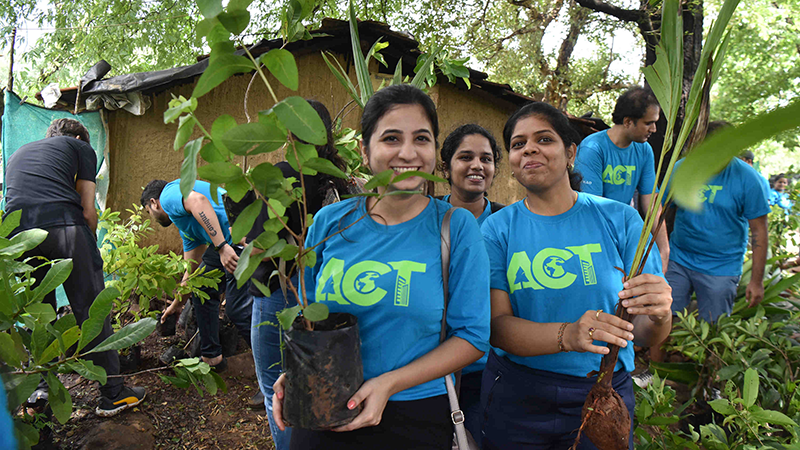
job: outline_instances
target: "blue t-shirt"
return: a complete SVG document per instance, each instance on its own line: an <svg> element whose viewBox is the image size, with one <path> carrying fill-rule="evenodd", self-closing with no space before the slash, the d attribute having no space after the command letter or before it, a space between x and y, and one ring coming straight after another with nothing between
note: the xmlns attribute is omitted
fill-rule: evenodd
<svg viewBox="0 0 800 450"><path fill-rule="evenodd" d="M344 232L332 237L315 248L316 264L305 271L306 289L309 301L324 301L332 312L350 313L358 317L364 378L369 379L402 367L428 353L439 345L442 315L444 308L440 233L442 218L451 205L433 198L418 216L404 223L386 226L366 216ZM489 289L489 263L478 226L470 212L459 208L453 214L451 220L451 249L449 277L449 303L447 313L448 337L458 336L484 352L488 350L490 312ZM353 198L323 208L316 214L305 244L310 246L354 223L367 213L363 199ZM389 400L398 401L422 399L444 394L447 390L442 377L395 394Z"/></svg>
<svg viewBox="0 0 800 450"><path fill-rule="evenodd" d="M479 226L483 224L483 223L492 213L492 207L491 203L487 198L486 203L484 210L479 217L475 218ZM448 194L444 196L443 195L442 200L450 204L450 194Z"/></svg>
<svg viewBox="0 0 800 450"><path fill-rule="evenodd" d="M789 199L788 193L784 192L779 192L775 190L770 188L768 192L769 192L768 202L770 206L776 205L782 208L788 212L792 207L792 203Z"/></svg>
<svg viewBox="0 0 800 450"><path fill-rule="evenodd" d="M587 193L613 199L626 204L631 204L634 193L637 189L641 195L652 194L655 182L655 171L653 150L649 143L643 143L633 142L626 148L617 147L608 136L608 129L590 135L583 140L578 148L575 164L575 168L583 177L581 191Z"/></svg>
<svg viewBox="0 0 800 450"><path fill-rule="evenodd" d="M514 316L539 323L576 322L586 311L600 309L611 314L615 312L623 276L615 267L624 268L627 273L632 264L644 222L633 208L618 202L579 192L575 205L565 213L555 216L536 215L527 209L523 201L517 202L492 215L481 228L491 265L491 288L508 292ZM512 361L535 369L582 377L599 368L602 354L572 352L526 357L517 356L500 350L498 355L505 355ZM616 370L623 368L629 372L634 369L634 356L633 345L621 349ZM660 257L654 245L643 272L661 275Z"/></svg>
<svg viewBox="0 0 800 450"><path fill-rule="evenodd" d="M741 276L743 260L747 245L748 221L768 214L770 210L759 174L745 162L735 158L718 174L705 185L698 194L703 198L702 212L696 213L678 207L672 234L670 238L670 259L689 269L708 275L717 276ZM685 161L681 159L676 164L675 170Z"/></svg>
<svg viewBox="0 0 800 450"><path fill-rule="evenodd" d="M13 420L6 407L6 403L7 401L3 383L0 383L0 405L3 405L0 408L0 449L16 449L17 445L15 441Z"/></svg>
<svg viewBox="0 0 800 450"><path fill-rule="evenodd" d="M206 231L193 215L185 210L180 189L180 178L165 185L159 199L162 208L179 230L183 243L184 253L203 245L213 244ZM209 183L201 180L196 180L193 190L207 197L215 212L224 236L227 243L232 245L232 242L229 229L230 225L223 205L222 196L226 191L222 188L218 188L218 202L212 200Z"/></svg>
<svg viewBox="0 0 800 450"><path fill-rule="evenodd" d="M485 367L488 360L488 352L477 361L466 367L462 370L462 374L467 374L476 372L484 370ZM476 219L479 226L481 226L485 221L492 213L492 207L491 202L487 199L485 208L481 215ZM443 200L449 203L450 201L450 194L443 196Z"/></svg>

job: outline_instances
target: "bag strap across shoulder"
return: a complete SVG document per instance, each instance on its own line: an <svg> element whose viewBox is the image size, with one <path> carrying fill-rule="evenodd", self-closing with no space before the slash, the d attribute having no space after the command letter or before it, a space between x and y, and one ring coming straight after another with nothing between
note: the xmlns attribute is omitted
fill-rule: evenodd
<svg viewBox="0 0 800 450"><path fill-rule="evenodd" d="M456 208L450 208L445 214L442 222L441 231L441 259L442 267L443 289L444 305L440 338L440 344L446 340L446 318L449 299L449 275L450 253L450 224L452 215Z"/></svg>

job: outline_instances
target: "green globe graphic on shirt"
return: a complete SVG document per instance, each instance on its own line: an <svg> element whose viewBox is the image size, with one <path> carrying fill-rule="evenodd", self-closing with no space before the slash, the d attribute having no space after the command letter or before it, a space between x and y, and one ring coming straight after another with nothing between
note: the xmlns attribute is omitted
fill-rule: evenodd
<svg viewBox="0 0 800 450"><path fill-rule="evenodd" d="M562 266L566 261L562 258L558 256L551 256L546 258L543 265L544 269L548 275L552 278L559 278L565 275L565 271Z"/></svg>
<svg viewBox="0 0 800 450"><path fill-rule="evenodd" d="M373 271L367 271L362 274L355 280L354 285L356 291L362 294L366 294L370 293L376 289L375 280L380 277L380 273Z"/></svg>

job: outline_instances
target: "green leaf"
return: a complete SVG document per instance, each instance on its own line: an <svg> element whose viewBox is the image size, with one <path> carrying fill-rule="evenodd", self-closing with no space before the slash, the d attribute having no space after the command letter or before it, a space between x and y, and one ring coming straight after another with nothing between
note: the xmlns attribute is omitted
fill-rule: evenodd
<svg viewBox="0 0 800 450"><path fill-rule="evenodd" d="M210 60L209 65L198 80L191 97L197 98L201 97L223 82L231 76L238 73L246 73L256 69L253 64L249 59L241 56L230 54L224 54Z"/></svg>
<svg viewBox="0 0 800 450"><path fill-rule="evenodd" d="M81 327L81 337L78 343L77 351L82 350L101 333L104 323L112 308L113 300L120 297L120 293L115 287L107 287L97 295L89 310L89 318L85 320Z"/></svg>
<svg viewBox="0 0 800 450"><path fill-rule="evenodd" d="M358 24L356 16L354 4L351 0L349 6L349 24L354 67L356 74L360 91L361 104L366 104L374 93L373 87L371 81L367 62L361 50L361 44L358 31Z"/></svg>
<svg viewBox="0 0 800 450"><path fill-rule="evenodd" d="M276 313L277 318L283 330L289 330L292 324L298 315L302 308L302 305L295 305L295 306L288 308L282 310Z"/></svg>
<svg viewBox="0 0 800 450"><path fill-rule="evenodd" d="M227 114L224 114L216 118L213 124L212 123L211 134L212 138L222 155L227 156L228 150L221 141L224 134L238 125L235 119L231 116ZM214 161L206 160L210 163Z"/></svg>
<svg viewBox="0 0 800 450"><path fill-rule="evenodd" d="M222 12L216 17L224 27L234 35L238 35L246 29L250 21L250 12L246 9L237 9L226 12Z"/></svg>
<svg viewBox="0 0 800 450"><path fill-rule="evenodd" d="M194 130L195 125L196 121L193 116L189 115L185 115L180 117L179 127L176 135L173 148L176 151L184 146L189 140Z"/></svg>
<svg viewBox="0 0 800 450"><path fill-rule="evenodd" d="M323 173L339 178L346 179L348 178L347 174L333 164L330 160L323 158L311 158L304 163L304 167L308 167L317 171Z"/></svg>
<svg viewBox="0 0 800 450"><path fill-rule="evenodd" d="M42 375L36 374L30 374L26 375L9 375L4 378L4 385L7 395L7 405L19 405L26 401L29 397L37 388ZM5 409L6 405L2 405Z"/></svg>
<svg viewBox="0 0 800 450"><path fill-rule="evenodd" d="M50 304L44 303L33 303L25 307L25 311L35 318L35 320L42 323L48 323L56 319L56 312Z"/></svg>
<svg viewBox="0 0 800 450"><path fill-rule="evenodd" d="M745 372L743 391L743 398L745 407L749 407L755 405L759 390L759 383L758 374L756 370L752 368L748 368Z"/></svg>
<svg viewBox="0 0 800 450"><path fill-rule="evenodd" d="M269 297L271 296L271 292L268 287L256 279L252 277L251 281L264 296L265 297Z"/></svg>
<svg viewBox="0 0 800 450"><path fill-rule="evenodd" d="M229 130L222 136L221 141L227 148L231 152L238 155L243 155L247 154L252 155L271 152L280 148L285 144L287 136L285 132L276 126L270 126L261 122L254 122L236 126L236 127Z"/></svg>
<svg viewBox="0 0 800 450"><path fill-rule="evenodd" d="M137 322L129 324L124 327L113 335L109 337L88 353L100 352L110 350L118 350L129 347L145 338L155 330L156 324L156 320L152 318L145 318Z"/></svg>
<svg viewBox="0 0 800 450"><path fill-rule="evenodd" d="M19 226L21 217L22 210L15 210L2 219L2 223L0 225L0 237L6 238L9 234Z"/></svg>
<svg viewBox="0 0 800 450"><path fill-rule="evenodd" d="M425 81L429 74L433 63L440 49L438 46L434 45L431 50L421 67L417 72L412 80L410 84L418 88L423 89L425 85Z"/></svg>
<svg viewBox="0 0 800 450"><path fill-rule="evenodd" d="M364 191L370 191L378 187L385 187L389 185L392 180L394 174L394 170L388 169L375 175L364 185Z"/></svg>
<svg viewBox="0 0 800 450"><path fill-rule="evenodd" d="M40 364L44 364L57 358L59 355L66 354L67 349L78 341L80 334L80 330L76 325L60 335L56 332L55 335L56 339L47 346L37 359Z"/></svg>
<svg viewBox="0 0 800 450"><path fill-rule="evenodd" d="M699 365L692 363L660 363L651 361L650 366L651 371L658 374L660 377L669 379L673 381L684 383L690 385L694 385L697 381L699 377Z"/></svg>
<svg viewBox="0 0 800 450"><path fill-rule="evenodd" d="M243 177L241 168L229 162L215 162L198 168L198 173L200 177L214 183L220 184L236 180Z"/></svg>
<svg viewBox="0 0 800 450"><path fill-rule="evenodd" d="M231 235L233 242L238 242L250 232L262 208L263 202L258 199L254 199L254 201L250 204L240 213L232 227Z"/></svg>
<svg viewBox="0 0 800 450"><path fill-rule="evenodd" d="M293 141L291 146L287 148L286 154L285 156L287 161L293 169L299 171L302 164L303 168L303 174L312 175L316 175L316 170L312 173L308 173L308 169L305 167L305 163L308 159L316 158L318 154L315 146L301 143L297 141Z"/></svg>
<svg viewBox="0 0 800 450"><path fill-rule="evenodd" d="M187 100L182 96L173 99L169 103L169 108L164 113L164 123L169 124L183 114L194 111L198 107L197 98L191 98Z"/></svg>
<svg viewBox="0 0 800 450"><path fill-rule="evenodd" d="M727 399L717 399L709 402L708 403L712 408L716 412L727 416L736 413L734 408Z"/></svg>
<svg viewBox="0 0 800 450"><path fill-rule="evenodd" d="M314 322L321 321L327 319L329 315L329 309L325 304L321 303L310 303L307 307L303 309L303 316L308 320Z"/></svg>
<svg viewBox="0 0 800 450"><path fill-rule="evenodd" d="M687 156L674 175L671 186L675 202L688 210L699 211L702 204L698 193L702 187L713 176L725 168L728 163L745 149L752 147L761 141L777 134L800 126L800 100L790 105L759 116L739 126L722 129L710 136Z"/></svg>
<svg viewBox="0 0 800 450"><path fill-rule="evenodd" d="M280 169L267 162L258 165L251 171L250 176L257 191L266 197L271 197L275 191L281 188L284 179L283 174Z"/></svg>
<svg viewBox="0 0 800 450"><path fill-rule="evenodd" d="M407 171L393 178L391 182L393 184L409 178L417 176L425 179L431 181L441 183L447 183L447 180L444 179L430 173L419 171Z"/></svg>
<svg viewBox="0 0 800 450"><path fill-rule="evenodd" d="M234 272L234 276L237 281L237 287L241 288L250 278L262 260L262 255L257 255L251 258L251 256L254 246L253 242L249 242L239 257L236 270Z"/></svg>
<svg viewBox="0 0 800 450"><path fill-rule="evenodd" d="M329 52L327 57L325 52L321 52L321 55L336 79L339 81L342 86L346 88L348 92L355 102L363 109L365 103L364 103L355 87L352 83L347 73L341 65L335 55ZM336 62L337 68L330 61L332 60Z"/></svg>
<svg viewBox="0 0 800 450"><path fill-rule="evenodd" d="M323 145L327 143L327 132L325 126L317 112L313 108L303 97L291 96L274 105L273 110L282 124L287 127L290 131L300 139L306 142L317 145Z"/></svg>
<svg viewBox="0 0 800 450"><path fill-rule="evenodd" d="M5 256L10 256L13 258L17 258L25 252L34 248L43 242L46 239L48 232L40 229L29 229L21 232L12 237L6 246L0 250L0 255Z"/></svg>
<svg viewBox="0 0 800 450"><path fill-rule="evenodd" d="M37 302L42 300L46 295L54 290L59 286L64 283L69 276L72 270L73 264L71 259L66 259L57 262L50 268L39 286L33 290L33 294L31 302Z"/></svg>
<svg viewBox="0 0 800 450"><path fill-rule="evenodd" d="M205 18L210 19L218 16L222 11L222 4L221 0L197 0L197 5L201 12Z"/></svg>
<svg viewBox="0 0 800 450"><path fill-rule="evenodd" d="M259 57L259 61L263 63L274 77L285 86L291 90L296 91L299 85L298 72L296 62L292 53L284 49L278 48L273 49Z"/></svg>
<svg viewBox="0 0 800 450"><path fill-rule="evenodd" d="M244 177L225 183L225 187L228 195L232 200L236 202L241 201L244 196L250 190L250 186L247 181Z"/></svg>
<svg viewBox="0 0 800 450"><path fill-rule="evenodd" d="M765 424L767 423L775 425L790 426L798 426L796 422L787 416L780 412L771 410L763 410L759 411L754 411L751 413L751 417L760 424Z"/></svg>
<svg viewBox="0 0 800 450"><path fill-rule="evenodd" d="M107 381L107 375L106 371L103 367L97 366L91 361L78 359L80 360L73 361L69 363L69 367L74 371L84 378L100 382L101 385L105 385Z"/></svg>
<svg viewBox="0 0 800 450"><path fill-rule="evenodd" d="M17 348L10 334L6 332L0 332L0 359L10 366L16 368L22 368L23 357L26 355L21 355L17 352Z"/></svg>
<svg viewBox="0 0 800 450"><path fill-rule="evenodd" d="M58 378L54 372L48 372L45 377L49 388L48 393L48 399L54 415L59 422L63 424L69 420L72 412L72 401L69 393Z"/></svg>
<svg viewBox="0 0 800 450"><path fill-rule="evenodd" d="M180 189L184 199L192 192L198 174L197 163L197 156L202 146L203 139L202 137L189 142L184 149L185 156L180 169Z"/></svg>
<svg viewBox="0 0 800 450"><path fill-rule="evenodd" d="M213 371L212 370L209 374L213 377L214 381L216 382L217 388L223 391L223 393L227 393L227 386L223 379L217 372Z"/></svg>
<svg viewBox="0 0 800 450"><path fill-rule="evenodd" d="M392 85L397 85L402 84L402 58L403 57L399 58L394 72L392 81Z"/></svg>

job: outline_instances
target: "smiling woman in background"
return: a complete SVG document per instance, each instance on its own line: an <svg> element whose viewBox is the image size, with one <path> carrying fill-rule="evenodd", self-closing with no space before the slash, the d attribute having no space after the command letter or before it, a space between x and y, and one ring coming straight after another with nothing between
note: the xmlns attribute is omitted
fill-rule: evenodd
<svg viewBox="0 0 800 450"><path fill-rule="evenodd" d="M488 130L476 124L466 124L457 128L445 139L440 152L441 162L440 169L450 184L451 193L441 198L455 206L466 209L472 213L480 226L492 214L504 207L501 203L490 202L486 195L491 186L502 155L494 137ZM463 369L460 386L460 406L465 415L465 427L480 445L481 439L480 393L482 373L487 361L488 353L478 361Z"/></svg>

